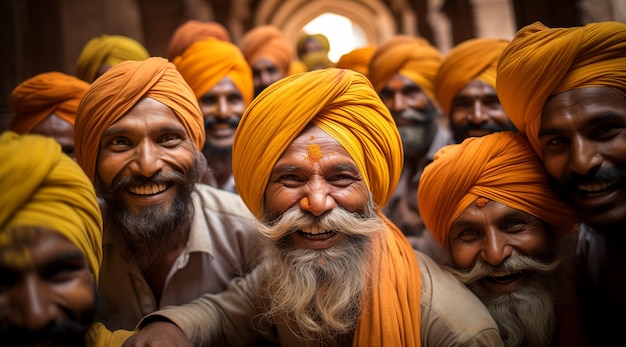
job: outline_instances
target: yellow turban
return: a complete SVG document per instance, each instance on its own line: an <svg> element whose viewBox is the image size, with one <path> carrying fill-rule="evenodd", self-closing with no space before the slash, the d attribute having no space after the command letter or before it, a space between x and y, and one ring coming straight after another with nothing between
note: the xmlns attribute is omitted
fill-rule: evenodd
<svg viewBox="0 0 626 347"><path fill-rule="evenodd" d="M526 134L536 152L543 158L543 152L538 137L543 106L550 96L569 90L593 86L611 86L626 96L626 24L615 22L592 23L581 27L565 28L548 28L538 21L519 30L509 45L502 54L498 64L497 89L499 98L506 113L519 131Z"/></svg>
<svg viewBox="0 0 626 347"><path fill-rule="evenodd" d="M313 34L303 33L298 39L296 45L297 55L301 60L305 54L308 54L303 52L305 43L311 39L315 41L318 45L320 47L320 51L327 53L330 51L330 42L326 36L322 34L316 33L318 34Z"/></svg>
<svg viewBox="0 0 626 347"><path fill-rule="evenodd" d="M173 34L168 45L167 52L168 59L172 60L177 56L183 53L192 43L212 37L224 41L231 41L231 37L227 29L221 24L217 22L205 22L192 19L187 21L177 28Z"/></svg>
<svg viewBox="0 0 626 347"><path fill-rule="evenodd" d="M259 59L264 58L270 61L280 69L285 75L289 70L291 61L294 55L292 47L282 32L275 25L261 25L247 32L241 40L239 46L244 56L251 66L255 64Z"/></svg>
<svg viewBox="0 0 626 347"><path fill-rule="evenodd" d="M232 43L214 38L210 38L194 43L181 54L173 60L175 66L194 92L197 100L208 92L225 77L229 77L242 95L245 104L248 105L254 96L254 89L252 71L240 50L237 46Z"/></svg>
<svg viewBox="0 0 626 347"><path fill-rule="evenodd" d="M506 131L464 140L461 144L449 145L438 151L433 162L426 167L420 179L418 190L418 206L425 225L434 237L442 246L446 245L450 226L466 209L480 197L487 198L532 215L552 225L558 233L573 232L577 221L574 211L554 193L550 186L542 161L534 152L523 134Z"/></svg>
<svg viewBox="0 0 626 347"><path fill-rule="evenodd" d="M92 84L82 99L78 109L75 126L75 149L76 159L92 181L95 179L96 165L102 135L107 128L121 118L143 98L151 98L162 103L171 108L186 130L189 137L199 151L203 148L205 137L203 117L193 92L172 63L161 57L152 57L142 61L126 61L115 66L105 73Z"/></svg>
<svg viewBox="0 0 626 347"><path fill-rule="evenodd" d="M498 58L509 42L507 40L487 38L477 38L465 41L452 48L443 59L437 73L434 83L434 94L445 116L448 117L450 112L452 101L455 95L470 82L475 79L486 83L495 89L496 87L496 74Z"/></svg>
<svg viewBox="0 0 626 347"><path fill-rule="evenodd" d="M76 76L81 79L90 83L94 81L99 70L102 65L114 66L126 60L145 60L150 56L145 47L137 41L129 37L118 35L103 35L91 39L84 47L78 59L76 69Z"/></svg>
<svg viewBox="0 0 626 347"><path fill-rule="evenodd" d="M23 82L12 91L9 100L10 106L16 112L9 125L9 129L21 134L29 132L53 113L60 118L73 125L75 120L77 108L81 98L89 87L88 83L77 78L60 72L53 71L39 74Z"/></svg>
<svg viewBox="0 0 626 347"><path fill-rule="evenodd" d="M367 76L369 72L369 65L372 57L377 49L377 45L368 45L368 46L357 48L341 56L335 65L335 67L345 69L351 69L355 71L359 72Z"/></svg>
<svg viewBox="0 0 626 347"><path fill-rule="evenodd" d="M427 41L420 37L414 37L406 35L397 35L379 47L372 58L369 69L369 78L376 92L380 92L389 80L395 74L400 74L420 86L427 95L431 101L435 102L433 87L434 80L442 58L440 52Z"/></svg>
<svg viewBox="0 0 626 347"><path fill-rule="evenodd" d="M102 217L93 186L80 167L69 157L62 153L60 145L53 139L34 134L20 135L11 131L5 131L0 137L0 192L0 243L11 242L4 233L10 229L24 227L47 227L60 233L77 246L85 256L96 283L102 258Z"/></svg>

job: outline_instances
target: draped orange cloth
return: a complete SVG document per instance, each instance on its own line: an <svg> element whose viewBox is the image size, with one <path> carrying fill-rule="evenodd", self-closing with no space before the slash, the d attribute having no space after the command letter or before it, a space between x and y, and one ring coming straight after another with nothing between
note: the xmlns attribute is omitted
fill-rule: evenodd
<svg viewBox="0 0 626 347"><path fill-rule="evenodd" d="M483 82L496 89L496 79L497 63L500 55L510 41L502 39L492 38L476 38L467 40L453 47L444 57L438 70L434 83L434 94L445 116L449 116L453 97L472 80L478 80Z"/></svg>
<svg viewBox="0 0 626 347"><path fill-rule="evenodd" d="M75 152L77 161L93 182L96 172L96 164L102 135L107 128L121 118L143 98L151 98L171 108L186 130L189 137L200 152L205 142L203 117L193 92L173 64L160 57L152 57L142 61L126 61L113 67L94 82L87 91L82 99L78 109L75 126Z"/></svg>
<svg viewBox="0 0 626 347"><path fill-rule="evenodd" d="M478 137L468 138L461 143L444 147L436 153L434 161L426 167L421 177L418 189L418 204L422 218L427 228L442 247L447 245L450 226L466 209L480 197L489 199L530 214L546 222L554 227L556 232L562 235L574 232L577 222L574 211L554 193L550 186L543 164L532 148L523 134L506 131Z"/></svg>
<svg viewBox="0 0 626 347"><path fill-rule="evenodd" d="M169 42L167 50L167 58L172 60L177 56L183 53L192 43L212 37L224 41L232 42L232 40L229 32L223 25L217 22L207 22L191 19L179 26L174 32Z"/></svg>
<svg viewBox="0 0 626 347"><path fill-rule="evenodd" d="M335 65L336 68L351 69L361 73L367 76L369 72L369 63L377 48L377 45L369 45L357 48L341 56Z"/></svg>
<svg viewBox="0 0 626 347"><path fill-rule="evenodd" d="M550 96L569 90L594 86L606 86L614 88L626 96L626 24L617 22L590 23L584 26L567 28L549 28L538 21L519 30L500 58L497 74L497 92L504 110L519 131L526 134L536 152L543 158L543 153L538 135L541 122L541 115L544 104Z"/></svg>
<svg viewBox="0 0 626 347"><path fill-rule="evenodd" d="M238 47L232 43L214 38L210 38L194 43L181 54L173 60L173 63L194 92L197 99L198 99L208 92L225 77L229 77L242 95L245 104L248 105L254 96L254 90L252 72L249 65Z"/></svg>
<svg viewBox="0 0 626 347"><path fill-rule="evenodd" d="M421 87L431 101L435 101L433 89L433 85L436 74L442 59L441 53L426 40L420 37L414 37L406 35L397 35L392 38L380 46L374 54L370 63L368 76L376 92L380 92L392 76L396 74L400 74L409 79Z"/></svg>
<svg viewBox="0 0 626 347"><path fill-rule="evenodd" d="M149 53L143 45L136 40L132 38L120 35L100 35L102 36L92 38L83 48L78 59L76 67L76 76L80 79L92 83L96 78L97 73L102 65L114 66L123 61L130 60L145 60L150 56Z"/></svg>
<svg viewBox="0 0 626 347"><path fill-rule="evenodd" d="M256 97L243 116L236 132L233 147L233 173L240 197L257 218L262 216L265 191L272 169L284 151L306 126L311 123L319 127L333 137L345 148L357 165L377 205L382 206L388 201L397 184L403 163L402 146L396 126L388 110L373 89L366 77L352 70L329 68L286 77L271 85ZM421 283L417 259L411 246L398 229L380 213L386 222L386 228L373 243L372 265L373 273L371 291L364 293L365 307L355 332L354 346L420 346L420 303L419 296Z"/></svg>
<svg viewBox="0 0 626 347"><path fill-rule="evenodd" d="M259 59L264 58L268 60L278 67L285 76L288 72L294 55L293 48L279 28L273 25L262 25L254 28L245 34L239 43L243 55L251 66L255 64Z"/></svg>
<svg viewBox="0 0 626 347"><path fill-rule="evenodd" d="M65 121L73 125L80 100L89 87L88 83L70 75L60 72L52 71L39 74L22 82L12 92L9 99L9 103L15 114L7 128L21 134L28 133L40 123L53 113Z"/></svg>

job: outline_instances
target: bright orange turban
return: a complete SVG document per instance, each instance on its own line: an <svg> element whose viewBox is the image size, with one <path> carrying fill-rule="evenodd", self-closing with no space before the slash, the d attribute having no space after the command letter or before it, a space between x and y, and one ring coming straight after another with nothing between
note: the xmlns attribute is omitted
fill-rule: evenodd
<svg viewBox="0 0 626 347"><path fill-rule="evenodd" d="M76 76L80 79L92 83L96 78L98 71L102 65L114 66L126 60L145 60L150 56L149 53L143 45L134 39L125 36L117 35L103 35L91 39L84 47L78 59L76 69Z"/></svg>
<svg viewBox="0 0 626 347"><path fill-rule="evenodd" d="M379 47L372 58L369 69L369 78L376 91L380 92L389 80L395 74L401 74L420 86L427 95L430 100L434 102L433 83L442 58L440 52L426 40L420 37L414 37L406 35L397 35Z"/></svg>
<svg viewBox="0 0 626 347"><path fill-rule="evenodd" d="M217 22L205 22L192 19L187 21L178 27L173 34L168 45L167 52L168 59L172 60L177 56L183 53L192 43L212 37L224 41L231 42L231 36L227 29L221 24Z"/></svg>
<svg viewBox="0 0 626 347"><path fill-rule="evenodd" d="M189 137L200 152L205 140L203 117L193 92L173 64L160 57L152 57L142 61L126 61L115 66L105 73L92 84L82 99L78 109L75 127L75 149L76 159L92 181L96 178L96 164L102 135L107 128L121 118L143 98L151 98L162 103L171 108L186 130Z"/></svg>
<svg viewBox="0 0 626 347"><path fill-rule="evenodd" d="M452 48L443 59L436 76L434 83L434 94L445 115L449 117L452 101L455 95L470 82L475 79L486 83L495 89L496 87L496 74L498 58L510 41L501 39L483 38L475 38L463 42Z"/></svg>
<svg viewBox="0 0 626 347"><path fill-rule="evenodd" d="M5 232L13 228L30 227L47 227L60 233L77 246L85 256L97 284L99 269L102 259L102 217L93 185L79 166L69 157L61 152L61 147L54 139L32 134L20 135L11 131L5 131L0 137L0 192L0 243L11 242L10 235Z"/></svg>
<svg viewBox="0 0 626 347"><path fill-rule="evenodd" d="M498 64L497 89L499 98L506 113L519 131L526 134L536 152L543 158L543 153L538 136L541 120L542 109L549 96L573 89L595 86L609 86L626 95L626 24L615 22L592 23L581 27L563 28L548 28L538 21L519 30L510 44L503 53Z"/></svg>
<svg viewBox="0 0 626 347"><path fill-rule="evenodd" d="M245 104L248 105L254 96L254 89L252 72L249 65L238 47L232 43L214 38L210 38L194 43L181 54L173 60L174 64L194 92L197 100L208 92L225 77L229 77L242 95Z"/></svg>
<svg viewBox="0 0 626 347"><path fill-rule="evenodd" d="M53 71L39 74L23 82L12 91L8 102L15 113L9 125L9 129L21 134L29 132L53 113L60 118L73 125L75 120L77 108L81 98L89 87L88 83L77 78L60 72Z"/></svg>
<svg viewBox="0 0 626 347"><path fill-rule="evenodd" d="M335 65L336 68L351 69L361 73L367 76L369 72L369 65L372 57L377 49L377 45L368 45L368 46L357 48L341 56Z"/></svg>
<svg viewBox="0 0 626 347"><path fill-rule="evenodd" d="M294 55L293 48L279 28L273 25L262 25L254 28L246 33L239 43L242 53L251 66L256 64L257 60L264 58L270 61L278 67L285 75L289 70L290 64Z"/></svg>
<svg viewBox="0 0 626 347"><path fill-rule="evenodd" d="M418 192L418 205L424 224L438 242L445 247L448 241L449 228L455 219L480 197L487 198L532 215L555 227L556 231L561 234L573 232L577 222L574 211L554 193L550 186L542 161L534 152L523 134L506 131L464 140L461 144L455 144L444 147L438 151L433 162L426 167L421 177Z"/></svg>

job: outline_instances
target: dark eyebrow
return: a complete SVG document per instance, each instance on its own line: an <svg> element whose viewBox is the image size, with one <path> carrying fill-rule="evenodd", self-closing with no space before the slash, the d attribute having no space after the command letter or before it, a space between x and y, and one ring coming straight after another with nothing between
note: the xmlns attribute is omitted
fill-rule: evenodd
<svg viewBox="0 0 626 347"><path fill-rule="evenodd" d="M613 111L607 111L594 116L586 121L585 125L590 125L595 123L599 123L612 120L619 120L625 117ZM557 134L561 132L561 128L558 127L548 128L549 129L540 130L538 136L540 137L544 136L548 136Z"/></svg>
<svg viewBox="0 0 626 347"><path fill-rule="evenodd" d="M45 263L38 266L40 270L44 272L52 270L56 267L69 263L75 263L82 262L86 261L86 258L81 251L77 250L73 250L54 255L53 257L46 260Z"/></svg>
<svg viewBox="0 0 626 347"><path fill-rule="evenodd" d="M355 165L349 164L339 164L335 166L335 169L343 171L346 171L351 172L355 174L359 174L361 172L357 169L359 168Z"/></svg>
<svg viewBox="0 0 626 347"><path fill-rule="evenodd" d="M186 134L186 129L181 125L175 125L167 124L169 125L164 125L157 128L151 128L152 131L163 132L185 132ZM110 127L103 132L102 137L105 137L122 135L129 132L129 130L125 128L118 128L114 127L112 128Z"/></svg>

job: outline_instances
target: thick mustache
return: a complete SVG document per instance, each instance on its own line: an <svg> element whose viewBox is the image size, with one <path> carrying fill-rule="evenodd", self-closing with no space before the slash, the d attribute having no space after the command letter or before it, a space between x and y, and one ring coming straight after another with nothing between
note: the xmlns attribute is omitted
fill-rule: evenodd
<svg viewBox="0 0 626 347"><path fill-rule="evenodd" d="M205 129L211 128L212 127L217 124L226 124L230 126L231 127L236 128L238 125L240 120L238 118L234 117L221 118L217 117L210 117L204 119L204 125Z"/></svg>

